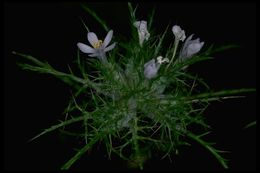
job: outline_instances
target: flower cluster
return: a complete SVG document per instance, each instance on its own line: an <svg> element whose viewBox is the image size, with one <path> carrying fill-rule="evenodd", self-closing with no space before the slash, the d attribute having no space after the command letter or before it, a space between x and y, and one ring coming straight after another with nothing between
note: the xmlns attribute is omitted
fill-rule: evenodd
<svg viewBox="0 0 260 173"><path fill-rule="evenodd" d="M110 30L105 38L104 43L101 39L100 41L94 32L89 32L87 36L88 40L92 46L92 47L82 43L77 43L78 48L84 53L88 53L90 57L98 57L103 63L107 62L107 59L105 53L111 50L115 47L116 43L111 44L113 45L108 46L111 41L113 35L113 31L111 30ZM180 41L185 41L182 48L181 49L179 55L180 60L184 60L191 57L200 51L204 44L204 42L200 42L200 39L192 40L193 34L191 35L186 39L185 31L181 29L181 27L177 25L172 26L172 31L175 37L175 49L177 49L178 43ZM156 60L154 58L150 60L144 64L144 74L145 78L150 79L151 79L157 76L158 71L162 63L167 62L165 63L169 63L171 61L167 58L163 58L162 56L158 56ZM139 21L137 21L132 24L137 28L139 39L139 43L142 48L144 41L148 40L150 36L150 34L147 29L147 22L143 20ZM174 57L173 55L172 60Z"/></svg>

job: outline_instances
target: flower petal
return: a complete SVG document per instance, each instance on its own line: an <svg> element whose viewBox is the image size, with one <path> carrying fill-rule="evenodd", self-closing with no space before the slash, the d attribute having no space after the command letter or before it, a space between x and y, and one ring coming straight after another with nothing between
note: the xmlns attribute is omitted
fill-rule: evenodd
<svg viewBox="0 0 260 173"><path fill-rule="evenodd" d="M93 47L94 47L94 43L95 45L98 41L98 39L95 33L91 32L89 32L87 36L88 38L88 40Z"/></svg>
<svg viewBox="0 0 260 173"><path fill-rule="evenodd" d="M189 57L199 52L201 48L201 44L199 43L192 43L194 44L190 44L187 48L187 56Z"/></svg>
<svg viewBox="0 0 260 173"><path fill-rule="evenodd" d="M107 34L104 41L103 46L105 49L107 46L110 42L112 38L113 34L113 30L110 30Z"/></svg>
<svg viewBox="0 0 260 173"><path fill-rule="evenodd" d="M185 41L183 47L185 49L186 49L187 45L191 43L190 42L194 34L191 34Z"/></svg>
<svg viewBox="0 0 260 173"><path fill-rule="evenodd" d="M100 54L98 53L94 53L87 56L91 57L99 57Z"/></svg>
<svg viewBox="0 0 260 173"><path fill-rule="evenodd" d="M184 41L186 37L185 35L185 31L180 28L180 26L176 25L175 24L172 28L172 31L175 37L175 39L179 40Z"/></svg>
<svg viewBox="0 0 260 173"><path fill-rule="evenodd" d="M140 31L145 31L146 33L147 29L147 22L142 20L140 23L139 27Z"/></svg>
<svg viewBox="0 0 260 173"><path fill-rule="evenodd" d="M86 53L95 53L96 52L95 49L91 48L91 47L82 43L77 43L78 48L83 52Z"/></svg>
<svg viewBox="0 0 260 173"><path fill-rule="evenodd" d="M113 44L105 48L104 51L106 52L111 50L115 47L116 43L113 43Z"/></svg>
<svg viewBox="0 0 260 173"><path fill-rule="evenodd" d="M153 59L151 59L151 60L147 62L144 64L144 68L148 68L147 67L152 65L155 64L155 60Z"/></svg>
<svg viewBox="0 0 260 173"><path fill-rule="evenodd" d="M156 63L155 60L156 59L153 59L144 64L144 75L147 79L151 79L155 77L156 77L158 71L160 67L160 64Z"/></svg>

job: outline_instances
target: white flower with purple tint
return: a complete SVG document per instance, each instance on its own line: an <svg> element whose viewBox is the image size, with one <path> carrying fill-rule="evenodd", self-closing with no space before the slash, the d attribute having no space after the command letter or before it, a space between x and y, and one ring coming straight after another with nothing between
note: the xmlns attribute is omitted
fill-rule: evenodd
<svg viewBox="0 0 260 173"><path fill-rule="evenodd" d="M113 30L110 30L107 34L105 38L104 43L103 41L98 39L98 38L94 32L89 32L87 36L88 40L92 47L89 46L85 44L78 42L80 43L77 43L78 48L84 53L90 54L88 55L91 57L98 57L102 62L106 62L107 60L105 54L108 51L112 50L115 46L116 43L114 43L109 46L108 46L111 41L113 34Z"/></svg>
<svg viewBox="0 0 260 173"><path fill-rule="evenodd" d="M193 34L189 36L186 40L182 48L179 56L182 60L186 58L188 58L194 55L200 51L204 44L204 42L200 42L200 39L198 38L194 40L191 40L193 36Z"/></svg>
<svg viewBox="0 0 260 173"><path fill-rule="evenodd" d="M158 56L160 57L157 57L157 61L156 63L155 59L153 59L144 64L144 75L147 79L151 79L157 76L157 74L161 64L164 62L169 62L169 59L168 58L164 58L164 60L162 56Z"/></svg>
<svg viewBox="0 0 260 173"><path fill-rule="evenodd" d="M139 44L142 46L145 39L147 42L148 38L149 40L150 34L147 29L147 22L142 20L143 21L138 21L134 22L134 26L137 28L138 32L139 40Z"/></svg>
<svg viewBox="0 0 260 173"><path fill-rule="evenodd" d="M185 35L185 31L180 28L180 26L176 25L175 24L172 28L172 31L175 37L175 39L179 40L184 41L186 37Z"/></svg>

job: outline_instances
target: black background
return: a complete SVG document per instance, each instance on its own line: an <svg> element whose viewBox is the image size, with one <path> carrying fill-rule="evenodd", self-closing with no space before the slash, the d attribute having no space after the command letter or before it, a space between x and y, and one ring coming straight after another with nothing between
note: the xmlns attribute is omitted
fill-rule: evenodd
<svg viewBox="0 0 260 173"><path fill-rule="evenodd" d="M74 154L73 149L82 144L60 136L56 133L51 133L31 143L26 142L45 128L57 123L59 119L63 119L62 112L67 105L70 94L70 88L54 77L21 70L15 63L21 61L20 57L11 54L11 50L33 55L41 60L45 60L58 70L67 70L67 65L75 59L77 51L76 42L87 42L85 30L79 18L83 19L91 30L97 33L101 38L107 34L94 19L83 11L79 3L4 3L4 10L4 132L4 167L9 170L53 170L57 169ZM171 25L178 24L185 30L187 36L194 33L194 38L200 37L207 47L213 43L217 45L232 43L240 45L242 47L215 54L215 59L192 66L190 69L204 78L213 90L256 87L256 4L252 3L140 3L137 13L137 18L147 20L147 14L152 11L153 6L156 6L155 20L153 25L158 33L162 33L171 20ZM256 118L256 94L245 94L247 98L227 100L221 103L215 102L205 111L205 117L208 123L214 128L208 139L217 143L216 148L231 151L226 155L231 170L256 170L256 126L246 130L241 129ZM222 168L212 155L198 144L192 142L192 147L180 149L180 156L172 158L174 163L155 157L146 163L145 169L150 170L222 170ZM129 38L130 34L127 3L88 3L89 7L96 11L114 31L114 35L121 34ZM111 161L107 160L104 148L101 146L92 150L89 155L84 157L71 168L78 170L108 170L127 169L123 161L114 156ZM168 39L174 38L169 30Z"/></svg>

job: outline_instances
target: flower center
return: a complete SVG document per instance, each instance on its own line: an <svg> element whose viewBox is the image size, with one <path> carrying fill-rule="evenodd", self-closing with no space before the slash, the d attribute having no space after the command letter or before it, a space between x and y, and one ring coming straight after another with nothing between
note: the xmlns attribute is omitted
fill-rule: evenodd
<svg viewBox="0 0 260 173"><path fill-rule="evenodd" d="M100 48L103 43L103 41L101 40L99 40L93 44L93 46L95 49Z"/></svg>

